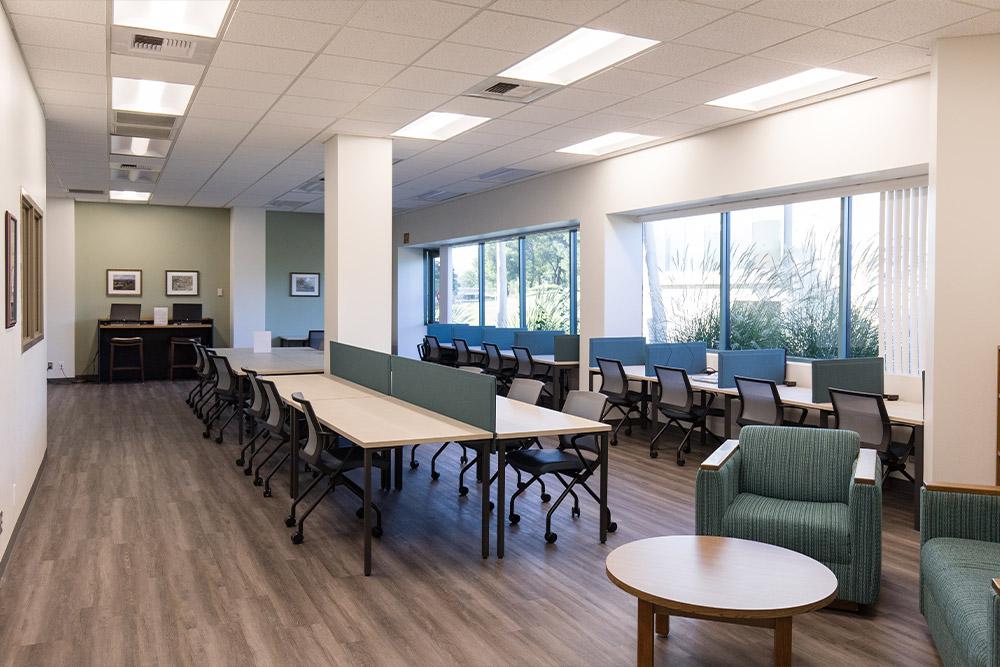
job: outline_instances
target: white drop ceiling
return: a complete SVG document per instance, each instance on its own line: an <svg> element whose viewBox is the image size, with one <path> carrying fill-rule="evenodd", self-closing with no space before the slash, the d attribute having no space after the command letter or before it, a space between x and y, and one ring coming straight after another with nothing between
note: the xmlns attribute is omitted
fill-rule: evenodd
<svg viewBox="0 0 1000 667"><path fill-rule="evenodd" d="M101 200L107 196L70 195L69 189L100 190L123 189L111 179L110 161L126 159L109 154L112 115L109 108L111 76L146 78L196 85L194 97L152 191L151 204L266 207L321 212L323 199L316 187L299 188L323 172L323 141L338 132L385 137L430 110L489 116L495 119L445 142L394 138L394 210L426 207L446 198L502 186L503 182L479 176L503 168L525 170L525 175L567 168L602 158L555 153L557 149L612 131L657 135L665 142L762 115L704 106L703 102L818 66L874 75L873 86L928 71L935 38L1000 32L1000 2L987 0L239 0L222 30L216 51L207 65L111 54L111 6L106 0L0 0L11 20L47 116L49 194ZM465 91L584 25L663 41L658 47L526 105L461 96Z"/></svg>

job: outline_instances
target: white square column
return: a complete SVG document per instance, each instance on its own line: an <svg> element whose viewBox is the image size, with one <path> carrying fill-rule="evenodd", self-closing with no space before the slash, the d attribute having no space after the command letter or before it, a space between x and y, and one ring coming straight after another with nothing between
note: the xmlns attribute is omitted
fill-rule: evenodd
<svg viewBox="0 0 1000 667"><path fill-rule="evenodd" d="M325 143L324 241L325 245L324 315L326 339L390 353L392 338L392 144L390 139L336 135Z"/></svg>
<svg viewBox="0 0 1000 667"><path fill-rule="evenodd" d="M231 343L233 347L251 347L253 343L253 332L265 330L266 268L266 209L244 208L233 208L230 213L230 312L232 330Z"/></svg>

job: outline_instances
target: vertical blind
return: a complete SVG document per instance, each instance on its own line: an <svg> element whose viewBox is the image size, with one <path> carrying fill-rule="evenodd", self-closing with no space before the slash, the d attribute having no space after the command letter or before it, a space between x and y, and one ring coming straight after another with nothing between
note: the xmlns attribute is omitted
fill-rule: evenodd
<svg viewBox="0 0 1000 667"><path fill-rule="evenodd" d="M885 357L885 372L895 374L918 374L924 367L924 357L927 278L927 186L886 191L881 194L880 221L879 290L879 352Z"/></svg>

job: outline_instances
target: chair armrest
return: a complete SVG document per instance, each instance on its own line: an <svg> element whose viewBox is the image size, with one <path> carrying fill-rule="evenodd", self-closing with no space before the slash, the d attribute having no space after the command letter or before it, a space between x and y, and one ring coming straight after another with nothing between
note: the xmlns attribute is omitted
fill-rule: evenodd
<svg viewBox="0 0 1000 667"><path fill-rule="evenodd" d="M993 589L995 594L999 596L1000 596L1000 578L994 578L992 581Z"/></svg>
<svg viewBox="0 0 1000 667"><path fill-rule="evenodd" d="M975 494L993 496L1000 496L1000 486L984 485L976 485L952 483L926 483L925 487L928 491L937 492L946 492Z"/></svg>
<svg viewBox="0 0 1000 667"><path fill-rule="evenodd" d="M1000 487L985 485L972 485L948 483L928 483L921 491L921 543L939 537L950 537L1000 543Z"/></svg>
<svg viewBox="0 0 1000 667"><path fill-rule="evenodd" d="M722 518L738 493L741 459L738 440L729 440L721 446L698 468L696 479L696 535L722 535Z"/></svg>
<svg viewBox="0 0 1000 667"><path fill-rule="evenodd" d="M721 445L708 457L701 463L700 468L703 470L718 471L732 456L740 445L738 440L731 439L726 441Z"/></svg>
<svg viewBox="0 0 1000 667"><path fill-rule="evenodd" d="M854 472L853 480L853 484L875 485L879 465L877 455L875 450L864 448L860 450Z"/></svg>

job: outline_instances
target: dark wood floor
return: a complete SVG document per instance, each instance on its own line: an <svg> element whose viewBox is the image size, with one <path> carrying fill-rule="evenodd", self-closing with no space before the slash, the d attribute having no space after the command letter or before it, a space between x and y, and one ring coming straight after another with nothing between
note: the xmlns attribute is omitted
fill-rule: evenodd
<svg viewBox="0 0 1000 667"><path fill-rule="evenodd" d="M0 586L0 663L20 665L222 665L226 664L627 665L634 662L635 601L606 580L603 560L613 547L641 537L692 532L695 465L705 453L696 449L686 468L677 467L669 455L651 461L639 439L625 439L611 454L610 499L619 529L605 545L598 544L595 506L585 500L581 519L570 519L568 503L557 518L558 543L546 546L541 508L534 493L520 505L521 524L509 530L505 560L479 558L478 496L456 496L456 456L448 455L440 482L429 481L430 446L419 449L420 469L405 473L405 489L380 498L385 514L385 535L375 543L375 573L370 579L361 576L361 533L354 498L340 489L309 518L304 545L294 546L282 521L288 509L285 477L278 482L273 499L265 499L234 464L234 437L221 446L200 437L201 427L183 404L183 384L147 384L51 386L48 460ZM938 661L917 605L918 534L909 527L905 489L886 490L882 598L868 613L818 612L795 620L794 658L797 665L934 665ZM771 658L771 631L676 618L669 640L655 641L660 664L769 665Z"/></svg>

